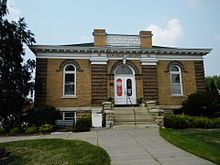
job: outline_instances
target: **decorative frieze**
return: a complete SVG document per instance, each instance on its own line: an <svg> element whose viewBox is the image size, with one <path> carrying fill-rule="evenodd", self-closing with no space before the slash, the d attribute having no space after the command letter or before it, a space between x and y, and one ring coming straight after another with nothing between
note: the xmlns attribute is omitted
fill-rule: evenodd
<svg viewBox="0 0 220 165"><path fill-rule="evenodd" d="M133 54L135 53L127 54L113 53L107 53L107 58L138 58L136 59L140 58L140 54Z"/></svg>
<svg viewBox="0 0 220 165"><path fill-rule="evenodd" d="M114 35L108 34L110 35L106 35L106 45L109 46L125 46L136 47L140 47L140 36L138 35Z"/></svg>

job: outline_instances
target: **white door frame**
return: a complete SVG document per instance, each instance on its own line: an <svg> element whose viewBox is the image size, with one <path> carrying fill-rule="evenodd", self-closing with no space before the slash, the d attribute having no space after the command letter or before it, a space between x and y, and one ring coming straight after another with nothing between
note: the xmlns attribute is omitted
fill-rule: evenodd
<svg viewBox="0 0 220 165"><path fill-rule="evenodd" d="M114 96L115 104L118 105L126 105L137 104L136 93L136 87L135 74L134 69L127 65L133 73L134 74L115 74L114 79L114 92L115 98ZM132 86L127 86L129 85L128 83L129 79L131 80L130 85ZM119 67L121 66L120 64ZM118 66L116 69L117 70Z"/></svg>

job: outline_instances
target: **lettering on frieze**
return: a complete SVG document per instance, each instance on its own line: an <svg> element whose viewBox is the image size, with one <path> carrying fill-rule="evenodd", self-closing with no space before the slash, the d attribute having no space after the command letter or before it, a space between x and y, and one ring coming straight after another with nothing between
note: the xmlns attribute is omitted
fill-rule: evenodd
<svg viewBox="0 0 220 165"><path fill-rule="evenodd" d="M116 54L112 53L107 54L107 57L110 58L140 58L140 54L118 54L114 53Z"/></svg>

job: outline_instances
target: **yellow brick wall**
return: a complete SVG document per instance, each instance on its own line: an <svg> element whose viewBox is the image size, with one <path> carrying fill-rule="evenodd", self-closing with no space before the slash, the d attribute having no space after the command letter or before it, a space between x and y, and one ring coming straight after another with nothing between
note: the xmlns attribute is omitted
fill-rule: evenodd
<svg viewBox="0 0 220 165"><path fill-rule="evenodd" d="M152 48L152 35L151 31L140 31L139 36L140 36L141 48Z"/></svg>
<svg viewBox="0 0 220 165"><path fill-rule="evenodd" d="M47 89L46 104L51 105L57 107L86 107L91 106L91 66L89 60L74 60L79 64L82 71L77 71L76 76L76 94L77 98L62 98L63 94L63 71L58 71L61 64L64 60L60 59L48 59L47 80ZM196 92L195 70L194 66L194 62L186 61L181 61L181 62L185 69L185 71L182 71L183 91L184 96L171 96L170 74L167 70L167 67L170 61L159 61L157 66L158 86L159 103L162 105L181 105L184 100L186 99L189 94ZM136 76L136 92L137 98L143 97L143 81L141 76ZM108 97L114 98L114 75L108 77L107 81L108 93ZM107 66L108 75L110 75L110 72L113 65L119 61L117 60L109 60ZM140 74L142 73L140 61L132 61L133 65L138 69Z"/></svg>
<svg viewBox="0 0 220 165"><path fill-rule="evenodd" d="M77 71L76 74L76 94L77 98L62 98L63 94L63 71L56 71L59 70L59 67L64 60L60 59L48 59L47 82L47 91L46 104L51 105L57 107L74 107L91 106L91 73L90 64L89 60L75 60L80 66L80 68L84 71Z"/></svg>
<svg viewBox="0 0 220 165"><path fill-rule="evenodd" d="M106 42L105 39L106 41L106 36L105 29L94 29L93 36L94 34L94 47L105 47L106 46Z"/></svg>
<svg viewBox="0 0 220 165"><path fill-rule="evenodd" d="M172 61L159 61L158 64L158 68L157 72L158 76L158 85L159 99L159 103L162 105L181 105L183 101L187 98L187 96L195 92L196 92L196 86L195 75L194 62L188 61L181 61L185 69L185 73L183 70L182 73L182 78L183 92L183 96L171 96L171 91L170 76L170 72L167 72L167 68L168 64Z"/></svg>

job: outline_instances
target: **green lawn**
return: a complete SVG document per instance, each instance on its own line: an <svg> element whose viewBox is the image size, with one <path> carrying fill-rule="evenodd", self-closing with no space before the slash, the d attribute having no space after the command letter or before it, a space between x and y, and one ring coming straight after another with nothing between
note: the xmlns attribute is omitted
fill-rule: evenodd
<svg viewBox="0 0 220 165"><path fill-rule="evenodd" d="M220 164L220 130L190 129L177 130L173 129L160 129L160 133L162 137L171 143L187 151L206 159L214 162L218 164Z"/></svg>
<svg viewBox="0 0 220 165"><path fill-rule="evenodd" d="M0 147L4 147L11 152L14 159L9 165L31 165L35 164L46 165L110 165L110 158L106 151L99 147L90 144L86 142L74 140L51 139L41 139L39 140L33 140L21 141L6 143L0 143Z"/></svg>

